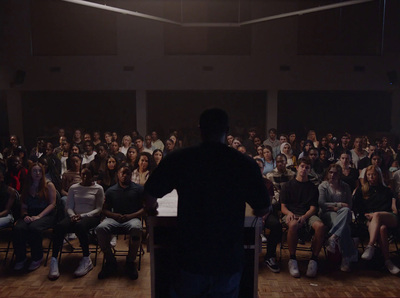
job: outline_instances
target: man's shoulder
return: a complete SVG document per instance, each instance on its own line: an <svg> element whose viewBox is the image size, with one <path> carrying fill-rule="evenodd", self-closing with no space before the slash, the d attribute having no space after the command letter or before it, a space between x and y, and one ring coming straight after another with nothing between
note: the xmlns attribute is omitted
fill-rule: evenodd
<svg viewBox="0 0 400 298"><path fill-rule="evenodd" d="M118 183L117 183L113 185L106 190L106 195L117 192L122 190L122 189L119 185Z"/></svg>
<svg viewBox="0 0 400 298"><path fill-rule="evenodd" d="M130 186L129 184L129 188L130 190L141 191L141 193L144 189L145 188L141 185L131 181Z"/></svg>

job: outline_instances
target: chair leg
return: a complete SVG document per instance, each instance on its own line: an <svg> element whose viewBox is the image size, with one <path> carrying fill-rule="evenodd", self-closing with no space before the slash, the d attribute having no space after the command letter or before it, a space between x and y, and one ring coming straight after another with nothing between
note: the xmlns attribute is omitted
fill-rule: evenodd
<svg viewBox="0 0 400 298"><path fill-rule="evenodd" d="M10 248L12 240L10 238L7 245L6 253L3 261L3 265L5 266L6 264L8 255Z"/></svg>

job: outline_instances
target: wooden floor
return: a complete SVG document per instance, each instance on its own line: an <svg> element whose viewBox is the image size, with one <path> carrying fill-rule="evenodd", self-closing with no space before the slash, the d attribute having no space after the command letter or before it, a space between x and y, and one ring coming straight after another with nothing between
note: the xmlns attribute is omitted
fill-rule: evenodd
<svg viewBox="0 0 400 298"><path fill-rule="evenodd" d="M77 266L80 259L80 254L63 254L60 266L61 277L55 281L48 280L47 276L49 268L43 266L34 272L14 273L10 264L10 255L6 266L0 265L0 297L151 297L150 270L150 255L146 252L143 258L138 280L133 281L123 274L124 257L118 257L119 269L118 275L113 276L105 280L98 280L97 275L101 268L103 255L99 254L97 266L83 278L74 278L73 273ZM399 276L393 276L382 267L378 268L372 268L366 263L362 261L355 265L351 273L343 273L326 261L323 253L321 253L318 277L312 279L305 277L305 273L309 255L309 252L298 252L299 265L302 276L296 279L289 275L287 267L288 253L284 249L281 264L281 272L277 274L273 273L262 264L263 256L260 256L259 277L259 297L400 297L400 280ZM394 263L400 265L400 259L393 254ZM118 239L118 246L126 245L125 241ZM72 245L79 246L78 241L74 240ZM4 253L0 253L0 260L4 260ZM0 241L1 246L5 244Z"/></svg>

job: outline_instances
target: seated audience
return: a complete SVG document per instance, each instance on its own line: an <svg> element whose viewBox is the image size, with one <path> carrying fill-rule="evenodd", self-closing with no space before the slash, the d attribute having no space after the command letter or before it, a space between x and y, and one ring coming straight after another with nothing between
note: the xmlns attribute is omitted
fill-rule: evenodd
<svg viewBox="0 0 400 298"><path fill-rule="evenodd" d="M230 147L232 147L233 139L234 141L234 136L232 134L228 134L226 138L226 144Z"/></svg>
<svg viewBox="0 0 400 298"><path fill-rule="evenodd" d="M119 147L119 151L125 155L126 157L127 153L127 152L130 146L132 146L132 139L129 135L125 135L122 139L122 143L120 149Z"/></svg>
<svg viewBox="0 0 400 298"><path fill-rule="evenodd" d="M238 146L241 145L242 145L241 139L237 137L235 137L232 142L231 148L232 146L232 148L237 150Z"/></svg>
<svg viewBox="0 0 400 298"><path fill-rule="evenodd" d="M324 170L319 160L319 154L318 149L317 149L313 147L309 150L309 154L308 155L311 162L311 169L309 175L309 181L310 181L317 186L320 184L323 178Z"/></svg>
<svg viewBox="0 0 400 298"><path fill-rule="evenodd" d="M62 176L62 186L61 195L65 198L62 198L62 201L66 202L67 197L69 189L72 185L81 182L81 174L80 176L81 168L81 158L78 154L73 154L69 157L68 161L68 165L69 165L68 169Z"/></svg>
<svg viewBox="0 0 400 298"><path fill-rule="evenodd" d="M145 149L147 149L151 151L152 152L156 149L152 144L152 139L150 134L147 134L144 139L145 140L144 145Z"/></svg>
<svg viewBox="0 0 400 298"><path fill-rule="evenodd" d="M313 142L310 140L306 140L304 143L303 149L301 153L299 154L298 159L299 159L303 157L308 157L309 151L312 148L314 148Z"/></svg>
<svg viewBox="0 0 400 298"><path fill-rule="evenodd" d="M277 130L274 128L270 128L268 131L268 137L265 141L264 139L263 145L266 146L268 145L269 146L272 148L274 148L280 146L280 143L278 139L277 138Z"/></svg>
<svg viewBox="0 0 400 298"><path fill-rule="evenodd" d="M86 141L91 141L92 139L91 134L89 133L84 133L83 141L85 142Z"/></svg>
<svg viewBox="0 0 400 298"><path fill-rule="evenodd" d="M388 139L387 137L383 137L381 141L381 145L380 150L382 157L382 162L381 169L384 171L388 170L390 167L394 159L395 152L391 146L389 144Z"/></svg>
<svg viewBox="0 0 400 298"><path fill-rule="evenodd" d="M283 153L281 150L282 144L289 142L287 140L287 135L285 134L280 134L279 137L279 145L273 148L273 157L275 158L278 154Z"/></svg>
<svg viewBox="0 0 400 298"><path fill-rule="evenodd" d="M254 159L263 159L263 148L265 148L261 145L259 146L257 146L256 151L257 153L254 157Z"/></svg>
<svg viewBox="0 0 400 298"><path fill-rule="evenodd" d="M132 170L136 167L139 156L137 148L134 146L130 146L127 152L127 157L126 162L130 165Z"/></svg>
<svg viewBox="0 0 400 298"><path fill-rule="evenodd" d="M121 152L120 153L118 142L114 141L112 141L109 152L109 155L113 155L119 163L121 163L126 160L126 155Z"/></svg>
<svg viewBox="0 0 400 298"><path fill-rule="evenodd" d="M105 191L110 187L116 184L117 182L117 170L120 163L118 161L114 156L109 156L107 159L107 164L106 169L104 172L100 173L97 179L97 183L101 185Z"/></svg>
<svg viewBox="0 0 400 298"><path fill-rule="evenodd" d="M363 222L367 225L369 234L369 242L361 257L364 260L371 260L376 252L375 244L378 242L385 261L385 265L391 274L398 274L400 270L397 266L394 265L390 259L389 252L388 229L398 227L398 222L396 200L391 190L382 184L382 179L380 171L373 164L366 169L366 178L361 188L358 188L355 195L355 211L360 215L359 222Z"/></svg>
<svg viewBox="0 0 400 298"><path fill-rule="evenodd" d="M45 142L43 138L41 137L39 138L37 138L37 142L35 147L33 147L29 155L28 159L32 161L33 162L37 162L38 159L44 154L45 150Z"/></svg>
<svg viewBox="0 0 400 298"><path fill-rule="evenodd" d="M262 174L265 175L270 172L272 172L276 165L273 158L273 155L271 146L267 145L263 147L263 155L264 169Z"/></svg>
<svg viewBox="0 0 400 298"><path fill-rule="evenodd" d="M276 259L276 251L277 245L281 242L282 236L282 228L281 224L279 220L280 202L279 195L281 188L286 182L293 178L294 174L292 171L286 168L286 156L283 154L279 154L276 158L276 168L271 172L267 173L267 181L273 185L273 192L269 191L270 196L271 200L272 210L268 215L264 217L264 227L270 230L267 241L267 250L266 254L264 258L264 262L267 266L272 272L276 273L280 272L280 269Z"/></svg>
<svg viewBox="0 0 400 298"><path fill-rule="evenodd" d="M327 150L328 148L328 138L325 136L321 138L321 140L320 144L319 149L324 148Z"/></svg>
<svg viewBox="0 0 400 298"><path fill-rule="evenodd" d="M75 144L73 144L71 148L71 154L79 155L82 159L83 152L80 146L79 146Z"/></svg>
<svg viewBox="0 0 400 298"><path fill-rule="evenodd" d="M98 279L103 279L108 277L116 271L117 267L117 263L114 255L111 249L110 241L112 235L120 233L125 233L130 235L129 244L129 250L126 262L126 271L131 279L138 279L138 274L135 262L141 239L142 231L142 227L141 218L144 214L143 201L143 187L131 181L132 172L129 165L125 163L120 166L118 172L118 183L108 189L105 194L105 201L103 206L102 213L106 218L97 226L96 231L98 238L99 245L104 253L105 263L98 275Z"/></svg>
<svg viewBox="0 0 400 298"><path fill-rule="evenodd" d="M28 242L31 249L31 262L28 268L30 272L40 267L43 257L42 236L42 232L47 229L53 227L55 220L56 192L54 185L50 182L46 182L44 169L39 163L33 163L28 171L27 180L24 186L21 196L21 217L17 222L13 231L13 245L16 258L16 262L13 269L18 271L23 269L27 261L26 254L26 246Z"/></svg>
<svg viewBox="0 0 400 298"><path fill-rule="evenodd" d="M93 159L94 161L95 155L98 153L94 151L94 147L93 143L89 140L88 141L84 141L84 152L82 162L82 166L88 165Z"/></svg>
<svg viewBox="0 0 400 298"><path fill-rule="evenodd" d="M370 143L367 148L366 150L368 154L367 155L367 156L362 159L358 162L358 169L361 175L361 171L370 165L371 165L371 157L376 151L376 145L372 143Z"/></svg>
<svg viewBox="0 0 400 298"><path fill-rule="evenodd" d="M256 134L256 129L254 128L250 128L248 131L248 137L247 139L243 141L242 145L245 147L247 153L248 152L254 156L256 155L256 153L254 141Z"/></svg>
<svg viewBox="0 0 400 298"><path fill-rule="evenodd" d="M296 251L298 239L298 233L300 229L304 228L309 231L313 228L314 234L312 248L312 255L307 268L306 277L315 277L317 273L318 263L318 256L323 245L326 228L323 223L317 215L318 209L318 188L308 180L308 175L311 169L311 161L307 158L300 158L298 164L298 170L295 178L284 185L280 194L281 206L281 210L284 215L283 220L288 227L287 241L289 249L290 257L288 264L290 274L294 277L300 277L296 256Z"/></svg>
<svg viewBox="0 0 400 298"><path fill-rule="evenodd" d="M72 140L72 144L78 146L81 152L83 150L83 146L82 133L81 129L76 129L74 132Z"/></svg>
<svg viewBox="0 0 400 298"><path fill-rule="evenodd" d="M3 159L5 159L5 160L14 155L16 155L15 150L19 145L20 147L20 142L18 136L14 135L11 135L9 139L9 144L3 151Z"/></svg>
<svg viewBox="0 0 400 298"><path fill-rule="evenodd" d="M333 253L337 252L335 247L339 247L342 257L340 269L345 272L350 272L350 262L356 262L358 259L358 255L357 250L353 242L351 233L350 224L352 220L352 214L351 210L352 206L352 194L350 188L347 183L341 181L342 168L336 164L330 164L324 180L319 186L319 200L318 202L321 209L321 213L320 217L326 226L330 229L327 250Z"/></svg>
<svg viewBox="0 0 400 298"><path fill-rule="evenodd" d="M332 138L328 142L327 159L330 162L328 163L333 163L337 161L336 158L336 140Z"/></svg>
<svg viewBox="0 0 400 298"><path fill-rule="evenodd" d="M355 169L359 169L358 164L363 158L367 157L368 153L363 149L362 145L362 139L359 137L354 138L353 149L350 150L351 154L351 158L353 166Z"/></svg>
<svg viewBox="0 0 400 298"><path fill-rule="evenodd" d="M90 162L88 167L91 171L93 175L94 179L94 181L97 181L99 175L105 172L107 165L108 152L107 148L105 144L101 144L97 145L96 150L97 153L94 159Z"/></svg>
<svg viewBox="0 0 400 298"><path fill-rule="evenodd" d="M335 152L335 159L338 160L340 159L340 155L344 152L348 153L350 157L350 163L351 161L350 142L351 138L349 133L345 132L347 133L342 134L339 145L336 147Z"/></svg>
<svg viewBox="0 0 400 298"><path fill-rule="evenodd" d="M316 132L313 130L309 130L308 134L307 135L307 140L311 140L313 144L313 147L318 148L319 148L320 145L318 139L317 141Z"/></svg>
<svg viewBox="0 0 400 298"><path fill-rule="evenodd" d="M115 131L113 131L112 134L112 141L116 141L118 143L119 142L118 133Z"/></svg>
<svg viewBox="0 0 400 298"><path fill-rule="evenodd" d="M46 159L53 164L60 176L61 170L61 162L59 158L53 153L54 149L53 150L53 145L51 142L47 142L46 145L45 154L41 156L43 157L44 155L48 158Z"/></svg>
<svg viewBox="0 0 400 298"><path fill-rule="evenodd" d="M93 144L95 147L101 143L102 142L101 140L101 136L99 131L94 131L93 134Z"/></svg>
<svg viewBox="0 0 400 298"><path fill-rule="evenodd" d="M67 159L68 159L70 154L71 154L71 146L69 142L67 141L65 141L62 145L63 150L59 152L58 157L60 159L61 163L61 175L68 170Z"/></svg>
<svg viewBox="0 0 400 298"><path fill-rule="evenodd" d="M339 156L339 160L337 163L341 166L342 170L342 173L341 180L347 183L350 187L352 194L354 191L358 186L358 179L359 175L358 172L359 171L354 168L352 168L350 163L351 159L350 153L347 151L343 151Z"/></svg>
<svg viewBox="0 0 400 298"><path fill-rule="evenodd" d="M86 168L81 171L81 182L73 185L69 189L66 209L68 216L55 225L52 253L48 278L54 280L60 276L57 257L58 259L59 252L62 247L64 238L66 234L71 232L76 233L82 248L83 257L74 273L77 278L85 275L94 268L90 258L89 247L89 231L97 226L100 222L100 214L102 209L104 198L104 192L101 186L93 182L92 175L89 169Z"/></svg>
<svg viewBox="0 0 400 298"><path fill-rule="evenodd" d="M68 139L64 136L60 136L59 139L59 146L55 148L54 147L54 152L53 152L59 159L60 157L60 153L63 149L63 145L67 140Z"/></svg>
<svg viewBox="0 0 400 298"><path fill-rule="evenodd" d="M111 132L108 131L104 133L104 143L106 147L107 151L109 151L111 146L112 140L112 136Z"/></svg>
<svg viewBox="0 0 400 298"><path fill-rule="evenodd" d="M158 149L162 151L164 150L164 146L163 142L159 139L157 131L153 130L151 133L152 145L156 149Z"/></svg>
<svg viewBox="0 0 400 298"><path fill-rule="evenodd" d="M239 145L237 148L237 150L243 154L249 154L251 157L251 153L248 153L245 146L243 145Z"/></svg>
<svg viewBox="0 0 400 298"><path fill-rule="evenodd" d="M370 165L373 165L377 167L377 170L381 172L381 175L383 179L382 182L382 184L386 186L387 185L385 181L384 176L381 169L382 159L380 153L376 152L371 155L370 161ZM367 167L363 169L362 169L359 176L359 180L361 184L362 185L365 181L365 176Z"/></svg>
<svg viewBox="0 0 400 298"><path fill-rule="evenodd" d="M45 175L46 181L49 181L53 183L58 193L61 194L62 187L62 183L58 169L57 170L52 160L52 159L47 156L42 155L38 162L42 165L45 171Z"/></svg>
<svg viewBox="0 0 400 298"><path fill-rule="evenodd" d="M162 151L160 149L156 149L154 150L152 155L155 163L155 167L158 166L161 161L163 157Z"/></svg>
<svg viewBox="0 0 400 298"><path fill-rule="evenodd" d="M298 156L301 152L300 147L299 149L299 144L297 142L296 138L296 134L294 132L290 132L288 135L288 143L291 145L292 153L294 156Z"/></svg>
<svg viewBox="0 0 400 298"><path fill-rule="evenodd" d="M147 152L142 152L139 154L139 158L136 165L132 175L132 182L136 182L135 183L143 186L146 182L155 167L154 164L154 160L151 154Z"/></svg>
<svg viewBox="0 0 400 298"><path fill-rule="evenodd" d="M296 158L292 153L291 145L287 142L283 142L285 143L282 143L280 148L280 152L286 156L287 161L286 166L290 168L293 168L296 164Z"/></svg>
<svg viewBox="0 0 400 298"><path fill-rule="evenodd" d="M153 151L149 149L144 146L144 138L141 136L137 136L135 140L134 139L134 144L138 151L138 153L145 152L149 152L147 153L152 154Z"/></svg>
<svg viewBox="0 0 400 298"><path fill-rule="evenodd" d="M5 174L5 183L16 190L20 193L24 187L24 185L26 178L28 174L28 170L21 165L20 157L16 156L11 156L7 161L7 170Z"/></svg>
<svg viewBox="0 0 400 298"><path fill-rule="evenodd" d="M175 142L171 139L167 139L165 143L165 146L163 154L164 157L168 154L175 150Z"/></svg>

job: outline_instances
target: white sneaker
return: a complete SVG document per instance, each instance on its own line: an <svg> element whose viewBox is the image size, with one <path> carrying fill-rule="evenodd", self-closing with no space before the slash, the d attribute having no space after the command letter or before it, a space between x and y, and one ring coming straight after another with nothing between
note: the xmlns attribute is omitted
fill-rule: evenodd
<svg viewBox="0 0 400 298"><path fill-rule="evenodd" d="M39 268L41 265L43 258L40 258L42 259L36 261L32 261L29 267L28 268L29 271L33 271Z"/></svg>
<svg viewBox="0 0 400 298"><path fill-rule="evenodd" d="M351 272L350 263L350 259L348 258L344 258L343 256L342 260L340 270L344 272Z"/></svg>
<svg viewBox="0 0 400 298"><path fill-rule="evenodd" d="M267 238L262 234L260 234L261 238L261 242L263 243L267 243Z"/></svg>
<svg viewBox="0 0 400 298"><path fill-rule="evenodd" d="M112 235L112 239L111 237L110 243L111 247L115 247L117 242L117 236L116 235Z"/></svg>
<svg viewBox="0 0 400 298"><path fill-rule="evenodd" d="M18 271L23 269L27 260L26 257L23 261L17 262L16 262L14 266L14 270Z"/></svg>
<svg viewBox="0 0 400 298"><path fill-rule="evenodd" d="M318 265L318 263L314 260L310 260L308 264L306 275L308 277L315 277L317 273Z"/></svg>
<svg viewBox="0 0 400 298"><path fill-rule="evenodd" d="M58 266L58 262L57 258L53 257L52 256L50 264L50 268L49 272L48 277L50 280L57 280L60 275Z"/></svg>
<svg viewBox="0 0 400 298"><path fill-rule="evenodd" d="M76 234L74 233L69 233L68 236L68 240L73 240L77 238Z"/></svg>
<svg viewBox="0 0 400 298"><path fill-rule="evenodd" d="M373 246L368 245L363 253L361 257L364 260L371 260L373 258L375 251L375 247Z"/></svg>
<svg viewBox="0 0 400 298"><path fill-rule="evenodd" d="M297 260L291 259L290 259L288 263L288 266L290 275L297 278L300 277L300 272L299 272Z"/></svg>
<svg viewBox="0 0 400 298"><path fill-rule="evenodd" d="M336 241L331 238L330 237L327 241L326 245L326 249L333 254L336 252Z"/></svg>
<svg viewBox="0 0 400 298"><path fill-rule="evenodd" d="M399 273L400 271L400 269L395 265L394 265L390 259L389 259L385 261L385 265L387 269L388 269L390 273L395 275Z"/></svg>
<svg viewBox="0 0 400 298"><path fill-rule="evenodd" d="M75 271L74 274L76 277L80 277L86 275L89 271L93 269L93 265L91 260L90 257L83 257L80 262L78 267Z"/></svg>

